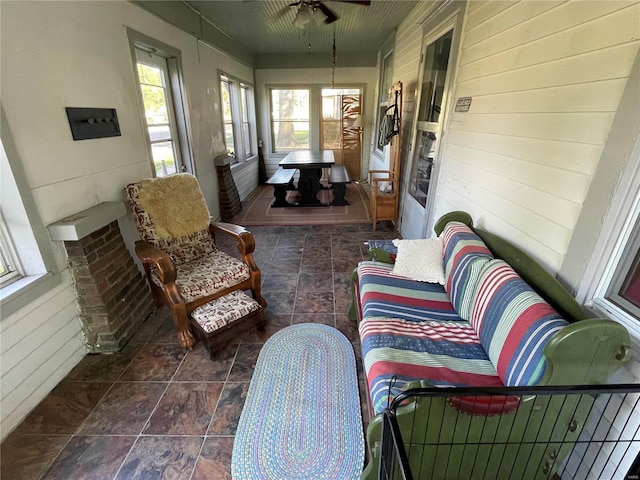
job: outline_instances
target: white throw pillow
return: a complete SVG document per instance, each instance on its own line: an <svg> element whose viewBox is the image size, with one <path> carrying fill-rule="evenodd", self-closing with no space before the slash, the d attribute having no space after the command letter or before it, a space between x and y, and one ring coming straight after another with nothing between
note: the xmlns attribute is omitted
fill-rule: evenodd
<svg viewBox="0 0 640 480"><path fill-rule="evenodd" d="M443 258L443 243L441 237L429 239L401 240L397 239L392 241L397 248L397 254L394 266L393 273L397 275L407 277L417 281L433 283L445 284L445 276Z"/></svg>

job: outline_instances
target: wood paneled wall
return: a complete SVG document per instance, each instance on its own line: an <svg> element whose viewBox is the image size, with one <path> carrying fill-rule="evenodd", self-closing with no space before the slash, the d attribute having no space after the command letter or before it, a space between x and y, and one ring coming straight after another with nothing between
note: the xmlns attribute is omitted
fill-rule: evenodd
<svg viewBox="0 0 640 480"><path fill-rule="evenodd" d="M452 113L447 131L435 217L452 207L470 211L475 219L521 245L555 272L560 267L608 134L639 45L640 5L636 2L600 1L571 1L511 2L469 2L453 98L472 97L471 109L466 113Z"/></svg>

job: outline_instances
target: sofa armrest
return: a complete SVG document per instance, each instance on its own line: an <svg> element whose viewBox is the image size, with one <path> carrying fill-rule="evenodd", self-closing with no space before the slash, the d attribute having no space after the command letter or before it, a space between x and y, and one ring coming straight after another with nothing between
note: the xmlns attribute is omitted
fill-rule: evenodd
<svg viewBox="0 0 640 480"><path fill-rule="evenodd" d="M544 375L539 384L547 385L604 384L625 363L631 359L631 342L627 330L620 324L608 319L585 319L566 326L549 340L544 351L547 361L547 367Z"/></svg>
<svg viewBox="0 0 640 480"><path fill-rule="evenodd" d="M359 323L359 315L358 313L360 308L359 301L359 297L356 291L359 287L358 276L358 272L355 268L351 275L350 281L351 304L348 313L348 319L357 323Z"/></svg>
<svg viewBox="0 0 640 480"><path fill-rule="evenodd" d="M370 255L372 260L377 261L383 263L392 264L396 263L391 253L379 248L373 248L367 249Z"/></svg>

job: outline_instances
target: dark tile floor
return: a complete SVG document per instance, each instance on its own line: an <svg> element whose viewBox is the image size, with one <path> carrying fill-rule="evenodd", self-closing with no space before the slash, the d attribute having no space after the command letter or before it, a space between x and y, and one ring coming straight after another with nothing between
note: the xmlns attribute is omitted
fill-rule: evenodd
<svg viewBox="0 0 640 480"><path fill-rule="evenodd" d="M346 318L351 296L348 289L350 274L358 261L368 258L363 242L375 238L396 238L397 232L380 223L376 232L368 225L250 227L256 238L255 258L263 273L263 294L269 304L266 313L268 324L267 333L247 332L212 362L200 343L189 353L179 347L167 308L154 313L120 353L111 355L88 355L49 395L1 445L0 478L9 480L56 479L64 480L143 479L199 480L230 479L230 465L234 435L258 353L270 335L290 324L304 322L324 323L340 329L353 343L358 363L364 423L368 420L356 325ZM236 250L231 243L218 238L218 246L232 255Z"/></svg>

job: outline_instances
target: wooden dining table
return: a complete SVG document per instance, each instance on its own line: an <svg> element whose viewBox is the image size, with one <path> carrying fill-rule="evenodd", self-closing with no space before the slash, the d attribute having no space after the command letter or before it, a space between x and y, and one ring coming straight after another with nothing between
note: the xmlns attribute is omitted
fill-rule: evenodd
<svg viewBox="0 0 640 480"><path fill-rule="evenodd" d="M285 169L298 169L300 173L297 189L301 195L301 200L296 206L324 206L328 205L321 202L317 196L318 192L323 188L321 182L323 168L329 168L335 164L334 154L332 150L315 151L303 150L291 152L283 159L279 162L279 166Z"/></svg>

